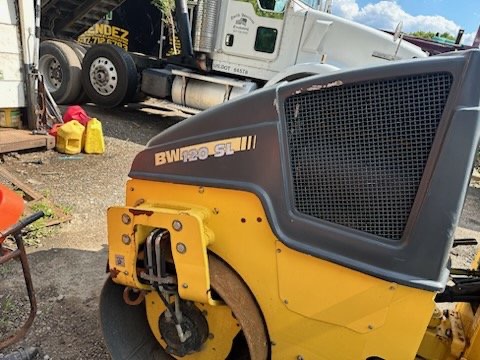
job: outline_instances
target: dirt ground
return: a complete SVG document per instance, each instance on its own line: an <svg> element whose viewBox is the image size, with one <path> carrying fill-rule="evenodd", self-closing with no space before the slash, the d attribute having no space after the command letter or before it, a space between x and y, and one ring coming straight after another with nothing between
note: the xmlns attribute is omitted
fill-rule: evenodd
<svg viewBox="0 0 480 360"><path fill-rule="evenodd" d="M132 159L144 146L151 137L178 121L135 111L121 110L101 111L93 107L85 107L89 114L102 120L105 134L107 151L104 155L84 155L67 159L54 151L24 153L13 156L4 156L2 165L37 190L47 195L57 205L71 212L73 218L70 222L57 227L38 240L36 245L28 248L29 256L38 303L38 313L33 326L25 340L8 350L21 346L35 346L40 350L36 359L57 359L74 360L109 359L102 339L98 317L98 300L102 285L106 278L105 269L107 256L106 245L106 207L124 202L124 186ZM12 262L6 267L0 268L0 336L22 322L28 310L28 302L23 288L20 265ZM475 237L479 239L480 187L471 187L457 237ZM456 249L452 254L454 265L466 266L471 260L475 249Z"/></svg>
<svg viewBox="0 0 480 360"><path fill-rule="evenodd" d="M89 115L98 117L102 122L106 139L106 153L102 155L83 155L68 159L55 151L23 153L13 156L4 156L2 165L37 191L48 196L55 204L71 212L73 218L70 222L57 227L40 238L37 245L28 248L29 258L38 304L38 312L33 326L26 339L16 346L35 346L39 348L39 354L36 359L108 359L98 324L98 298L106 276L105 271L107 257L106 246L106 210L109 206L123 203L125 183L130 166L134 157L154 135L178 121L178 119L165 118L136 111L118 110L103 111L86 106ZM22 281L20 264L11 261L6 268L0 268L0 336L22 322L29 308Z"/></svg>

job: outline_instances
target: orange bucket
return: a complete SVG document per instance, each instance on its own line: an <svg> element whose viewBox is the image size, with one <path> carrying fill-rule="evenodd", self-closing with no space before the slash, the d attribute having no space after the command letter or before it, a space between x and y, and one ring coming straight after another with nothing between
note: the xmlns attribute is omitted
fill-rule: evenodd
<svg viewBox="0 0 480 360"><path fill-rule="evenodd" d="M24 208L24 202L22 198L12 190L5 186L0 184L0 231L5 229L14 224L18 222L23 212ZM3 241L0 239L0 243Z"/></svg>

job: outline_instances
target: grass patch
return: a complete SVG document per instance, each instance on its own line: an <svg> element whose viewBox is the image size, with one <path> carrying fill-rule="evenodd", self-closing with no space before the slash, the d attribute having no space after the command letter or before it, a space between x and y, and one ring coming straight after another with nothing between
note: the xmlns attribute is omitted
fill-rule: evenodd
<svg viewBox="0 0 480 360"><path fill-rule="evenodd" d="M41 211L45 214L44 219L47 218L51 219L52 218L53 218L55 214L53 208L47 203L41 202L41 201L31 205L30 208L34 213L40 211Z"/></svg>
<svg viewBox="0 0 480 360"><path fill-rule="evenodd" d="M73 205L62 205L60 206L62 210L65 215L72 215L74 209Z"/></svg>
<svg viewBox="0 0 480 360"><path fill-rule="evenodd" d="M27 227L27 232L23 235L23 240L26 246L34 246L40 244L41 240L42 239L52 235L56 228L46 226L46 223L49 219L46 217L36 221Z"/></svg>
<svg viewBox="0 0 480 360"><path fill-rule="evenodd" d="M38 245L42 239L50 236L58 229L54 226L47 226L56 220L59 220L71 214L73 210L73 206L54 206L48 201L44 200L40 200L29 205L29 213L33 213L41 211L46 215L28 226L23 238L26 245L29 246L33 246Z"/></svg>

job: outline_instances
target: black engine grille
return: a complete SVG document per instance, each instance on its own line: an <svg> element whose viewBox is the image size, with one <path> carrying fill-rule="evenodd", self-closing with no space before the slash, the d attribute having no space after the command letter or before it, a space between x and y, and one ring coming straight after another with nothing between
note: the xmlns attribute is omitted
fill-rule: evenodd
<svg viewBox="0 0 480 360"><path fill-rule="evenodd" d="M295 202L295 208L301 213L390 239L398 240L402 236L450 90L453 79L449 73L433 73L331 87L290 96L285 102L286 123Z"/></svg>

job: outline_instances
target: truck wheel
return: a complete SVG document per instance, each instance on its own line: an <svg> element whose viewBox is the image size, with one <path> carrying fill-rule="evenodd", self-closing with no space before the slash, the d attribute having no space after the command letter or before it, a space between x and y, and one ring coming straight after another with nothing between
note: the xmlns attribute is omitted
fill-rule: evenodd
<svg viewBox="0 0 480 360"><path fill-rule="evenodd" d="M82 65L83 59L87 51L87 49L82 45L76 42L72 41L67 41L66 44L74 51L78 58ZM78 105L83 104L89 101L89 99L87 95L82 86L79 94L77 98L72 101L72 104Z"/></svg>
<svg viewBox="0 0 480 360"><path fill-rule="evenodd" d="M88 96L93 102L102 107L111 108L119 105L131 101L135 94L138 83L138 76L136 67L132 57L128 53L114 45L105 44L91 47L86 53L82 65L82 84L85 91Z"/></svg>
<svg viewBox="0 0 480 360"><path fill-rule="evenodd" d="M47 40L42 42L40 46L39 73L43 75L46 86L49 91L56 102L60 104L68 104L75 100L79 95L81 90L81 62L73 49L66 44L58 41Z"/></svg>

